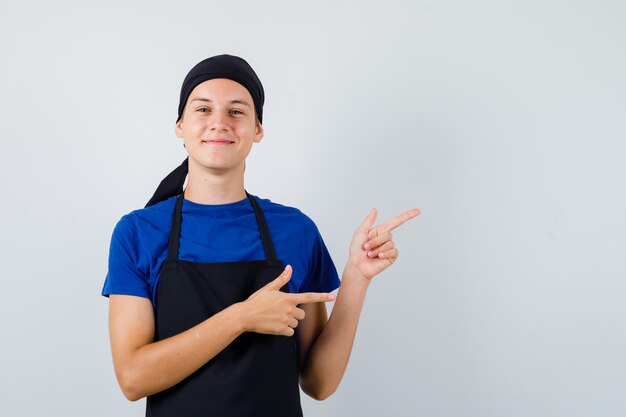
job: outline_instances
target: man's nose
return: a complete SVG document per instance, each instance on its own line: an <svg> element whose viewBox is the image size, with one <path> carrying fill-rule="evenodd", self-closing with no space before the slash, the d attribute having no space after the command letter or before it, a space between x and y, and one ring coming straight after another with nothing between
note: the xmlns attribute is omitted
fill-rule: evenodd
<svg viewBox="0 0 626 417"><path fill-rule="evenodd" d="M221 129L223 130L227 128L228 126L227 122L226 117L222 112L215 112L212 116L210 126L211 130L217 130Z"/></svg>

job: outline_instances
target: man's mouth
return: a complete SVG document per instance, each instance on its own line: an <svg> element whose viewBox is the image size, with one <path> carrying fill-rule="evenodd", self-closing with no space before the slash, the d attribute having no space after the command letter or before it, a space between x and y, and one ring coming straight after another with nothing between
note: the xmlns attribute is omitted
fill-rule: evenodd
<svg viewBox="0 0 626 417"><path fill-rule="evenodd" d="M210 140L202 140L202 143L204 143L212 145L228 145L234 143L234 142L229 140L223 139L212 139L214 140L208 139Z"/></svg>

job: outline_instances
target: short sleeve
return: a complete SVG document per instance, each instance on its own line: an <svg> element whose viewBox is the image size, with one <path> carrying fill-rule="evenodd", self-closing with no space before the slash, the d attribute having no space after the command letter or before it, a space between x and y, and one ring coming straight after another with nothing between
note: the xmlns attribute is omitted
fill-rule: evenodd
<svg viewBox="0 0 626 417"><path fill-rule="evenodd" d="M108 265L108 271L101 294L108 297L111 294L121 294L139 296L151 299L151 293L147 279L147 272L139 269L139 243L137 237L137 231L134 223L130 217L127 215L122 217L115 227L111 238Z"/></svg>
<svg viewBox="0 0 626 417"><path fill-rule="evenodd" d="M304 279L300 287L299 292L331 292L340 287L340 280L334 263L331 257L320 233L316 225L311 219L307 217L304 226L305 246L308 256L308 262L307 275Z"/></svg>

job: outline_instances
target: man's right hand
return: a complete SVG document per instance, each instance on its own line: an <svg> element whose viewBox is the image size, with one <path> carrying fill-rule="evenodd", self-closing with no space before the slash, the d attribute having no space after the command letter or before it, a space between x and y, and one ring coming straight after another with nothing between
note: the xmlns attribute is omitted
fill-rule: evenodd
<svg viewBox="0 0 626 417"><path fill-rule="evenodd" d="M279 290L290 280L292 273L292 267L289 264L277 278L255 292L245 301L241 303L243 326L246 331L266 334L292 336L300 320L304 319L305 311L297 307L300 304L326 302L335 300L335 296L330 293L286 293Z"/></svg>

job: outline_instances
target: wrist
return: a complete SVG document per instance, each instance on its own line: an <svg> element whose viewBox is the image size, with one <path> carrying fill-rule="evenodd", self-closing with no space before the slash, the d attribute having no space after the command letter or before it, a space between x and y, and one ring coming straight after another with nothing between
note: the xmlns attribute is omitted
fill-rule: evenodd
<svg viewBox="0 0 626 417"><path fill-rule="evenodd" d="M366 277L353 265L348 261L343 271L342 284L346 281L353 283L365 289L370 285L371 279Z"/></svg>
<svg viewBox="0 0 626 417"><path fill-rule="evenodd" d="M239 335L249 331L248 318L247 311L245 302L241 302L235 303L228 307L224 311L231 315L232 322L237 333Z"/></svg>

